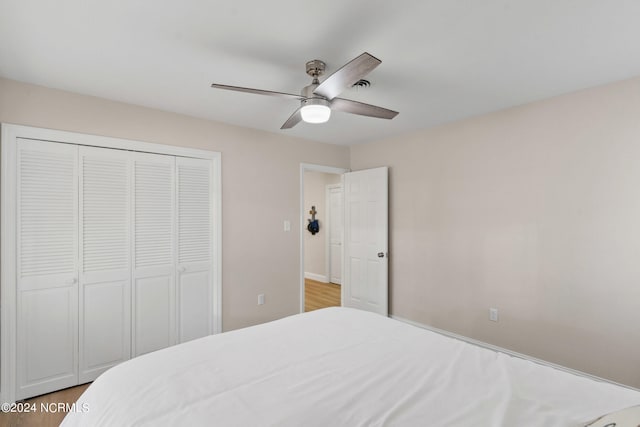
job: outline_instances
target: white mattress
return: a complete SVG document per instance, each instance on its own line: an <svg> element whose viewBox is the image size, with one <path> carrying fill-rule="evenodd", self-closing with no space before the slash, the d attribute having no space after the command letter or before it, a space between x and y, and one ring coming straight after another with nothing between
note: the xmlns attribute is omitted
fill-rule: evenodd
<svg viewBox="0 0 640 427"><path fill-rule="evenodd" d="M374 314L346 308L332 308L294 316L265 324L204 338L142 356L112 368L97 379L79 399L77 407L88 411L71 413L64 419L63 426L284 426L465 426L474 427L497 426L578 426L605 413L640 403L640 392L578 376L482 348Z"/></svg>

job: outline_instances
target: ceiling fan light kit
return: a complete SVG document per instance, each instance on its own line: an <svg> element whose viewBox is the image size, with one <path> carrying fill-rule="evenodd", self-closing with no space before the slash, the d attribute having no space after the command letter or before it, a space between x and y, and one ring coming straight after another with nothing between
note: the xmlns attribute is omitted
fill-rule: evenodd
<svg viewBox="0 0 640 427"><path fill-rule="evenodd" d="M303 104L300 110L301 117L304 122L313 124L324 123L329 120L331 113L331 109L327 100L319 98L312 98L307 100L302 101Z"/></svg>
<svg viewBox="0 0 640 427"><path fill-rule="evenodd" d="M306 73L313 78L312 83L302 89L301 94L305 99L301 100L300 114L303 121L307 123L317 124L328 122L331 113L330 104L328 100L315 94L314 91L320 85L318 77L324 74L326 65L323 61L317 60L313 60L306 63Z"/></svg>
<svg viewBox="0 0 640 427"><path fill-rule="evenodd" d="M323 123L329 121L332 109L348 113L378 118L391 119L397 116L398 112L380 107L337 97L343 91L354 86L367 87L369 82L362 78L380 64L380 60L365 52L342 67L321 82L317 78L325 73L326 64L320 60L314 60L306 62L306 72L313 79L311 84L303 88L300 95L212 83L211 87L213 88L280 97L299 100L301 105L282 126L281 129L288 129L293 127L301 121L309 123ZM365 81L367 85L360 83Z"/></svg>

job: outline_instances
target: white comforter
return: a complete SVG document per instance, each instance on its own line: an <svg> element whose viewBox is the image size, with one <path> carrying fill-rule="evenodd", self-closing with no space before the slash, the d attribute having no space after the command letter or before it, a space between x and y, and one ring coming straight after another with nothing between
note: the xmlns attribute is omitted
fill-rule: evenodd
<svg viewBox="0 0 640 427"><path fill-rule="evenodd" d="M80 398L76 407L81 409L65 418L63 426L364 426L544 426L575 426L608 412L640 403L640 392L574 375L469 344L374 314L346 308L332 308L294 316L257 326L204 338L142 356L112 368L96 380Z"/></svg>

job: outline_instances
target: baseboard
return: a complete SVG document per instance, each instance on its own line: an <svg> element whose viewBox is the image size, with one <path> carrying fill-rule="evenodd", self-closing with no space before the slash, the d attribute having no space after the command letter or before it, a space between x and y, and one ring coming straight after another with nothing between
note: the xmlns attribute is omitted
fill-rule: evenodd
<svg viewBox="0 0 640 427"><path fill-rule="evenodd" d="M640 389L613 381L580 371L520 353L461 335L433 327L425 324L400 317L394 315L390 315L391 318L417 327L468 343L494 351L506 354L538 364L556 369L593 380L613 384L618 386L636 391L640 391Z"/></svg>
<svg viewBox="0 0 640 427"><path fill-rule="evenodd" d="M304 278L313 280L324 283L329 283L329 280L327 276L308 272L304 272Z"/></svg>

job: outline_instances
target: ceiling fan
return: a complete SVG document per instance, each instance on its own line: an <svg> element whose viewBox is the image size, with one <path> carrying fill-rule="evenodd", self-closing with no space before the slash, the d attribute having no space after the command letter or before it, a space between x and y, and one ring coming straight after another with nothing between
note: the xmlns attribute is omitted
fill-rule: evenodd
<svg viewBox="0 0 640 427"><path fill-rule="evenodd" d="M212 83L211 87L221 89L280 97L299 100L301 105L282 126L281 129L290 129L302 120L308 123L323 123L328 121L332 110L378 118L393 119L399 112L372 105L337 97L343 91L357 84L365 76L382 62L378 59L366 52L349 62L325 79L320 83L318 77L324 74L326 64L320 60L312 60L306 63L306 71L313 79L311 84L303 88L300 95Z"/></svg>

